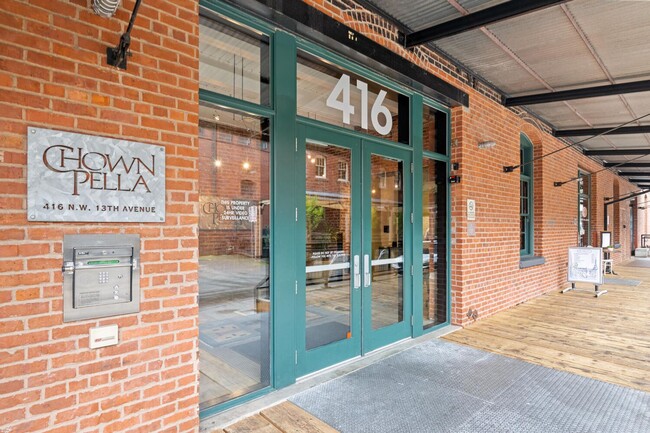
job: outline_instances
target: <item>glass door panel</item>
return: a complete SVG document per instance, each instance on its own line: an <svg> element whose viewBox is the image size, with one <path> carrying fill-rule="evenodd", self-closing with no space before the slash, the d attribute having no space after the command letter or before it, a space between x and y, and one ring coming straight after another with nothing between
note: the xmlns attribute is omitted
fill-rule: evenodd
<svg viewBox="0 0 650 433"><path fill-rule="evenodd" d="M297 317L298 328L297 349L297 375L301 376L361 354L360 259L360 199L360 178L358 141L343 134L309 126L301 125L299 129L299 142L302 147L301 155L304 174L296 181L303 184L305 201L298 210L299 221L304 220L299 239L304 241L304 251L299 264L304 270L304 280L298 280ZM354 268L359 276L354 278Z"/></svg>
<svg viewBox="0 0 650 433"><path fill-rule="evenodd" d="M370 193L371 241L372 302L371 311L373 329L378 329L399 322L403 320L403 227L403 162L372 154L370 157L371 187ZM364 262L364 267L369 266Z"/></svg>
<svg viewBox="0 0 650 433"><path fill-rule="evenodd" d="M410 200L411 183L410 170L406 173L406 167L410 167L411 155L410 151L368 140L362 140L363 166L362 200L363 268L364 276L362 297L363 315L363 325L362 329L363 351L365 353L411 335L411 282L412 244L405 227L410 233L412 204Z"/></svg>
<svg viewBox="0 0 650 433"><path fill-rule="evenodd" d="M446 163L426 158L423 161L422 214L423 256L423 328L427 329L447 321L447 247L446 243L447 235L447 195L446 190L447 186Z"/></svg>
<svg viewBox="0 0 650 433"><path fill-rule="evenodd" d="M350 175L351 153L349 149L326 144L307 141L306 146L306 256L306 324L305 347L309 350L351 337L351 320L350 315L351 293L350 277L351 261L351 204Z"/></svg>

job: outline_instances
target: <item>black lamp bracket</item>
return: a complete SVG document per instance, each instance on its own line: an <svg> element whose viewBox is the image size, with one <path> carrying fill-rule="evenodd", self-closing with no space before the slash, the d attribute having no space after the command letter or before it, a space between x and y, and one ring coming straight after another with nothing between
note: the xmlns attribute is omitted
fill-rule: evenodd
<svg viewBox="0 0 650 433"><path fill-rule="evenodd" d="M136 0L126 32L121 35L119 43L114 47L107 47L106 51L107 53L107 64L113 66L126 70L127 66L127 57L131 55L129 51L131 40L131 33L135 19L137 15L141 0Z"/></svg>

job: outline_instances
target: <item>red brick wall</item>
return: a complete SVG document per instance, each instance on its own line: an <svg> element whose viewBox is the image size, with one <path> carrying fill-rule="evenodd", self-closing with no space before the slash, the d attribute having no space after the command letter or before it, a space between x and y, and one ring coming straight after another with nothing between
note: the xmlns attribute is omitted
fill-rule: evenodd
<svg viewBox="0 0 650 433"><path fill-rule="evenodd" d="M198 383L197 356L197 247L198 1L143 1L132 34L132 51L127 72L106 66L105 46L115 46L127 25L135 1L125 0L114 18L100 18L93 13L87 0L4 0L0 12L0 428L4 432L184 432L197 430ZM166 222L161 224L69 223L28 223L26 216L26 134L28 125L164 145L166 149ZM118 317L62 323L62 242L64 234L97 233L139 233L141 238L141 312ZM88 349L88 328L113 323L120 327L120 343L116 346L95 350Z"/></svg>
<svg viewBox="0 0 650 433"><path fill-rule="evenodd" d="M578 244L578 195L575 181L556 188L552 183L576 177L579 169L594 173L603 167L571 148L534 163L534 255L545 257L546 264L520 270L519 237L519 172L503 173L503 166L519 164L519 136L523 131L534 145L534 156L539 157L567 145L549 135L550 128L519 109L507 109L500 104L498 94L483 84L470 85L469 76L426 47L418 47L411 51L403 50L397 42L397 29L384 20L373 15L352 1L332 0L303 0L309 4L462 89L470 95L470 108L456 108L452 110L452 161L460 163L460 169L452 174L462 175L462 183L452 185L451 211L452 249L452 323L464 325L470 321L466 314L469 309L476 310L481 318L549 291L561 289L566 280L567 248ZM636 187L607 171L592 175L591 227L593 244L598 245L603 224L604 198L635 191ZM624 202L617 206L610 206L610 227L615 241L622 244L621 252L614 255L615 262L630 259L629 202ZM467 198L476 200L475 237L468 234L466 216ZM641 211L637 238L647 231L645 211ZM478 149L478 142L494 140L497 146L489 149ZM613 188L618 181L618 191Z"/></svg>

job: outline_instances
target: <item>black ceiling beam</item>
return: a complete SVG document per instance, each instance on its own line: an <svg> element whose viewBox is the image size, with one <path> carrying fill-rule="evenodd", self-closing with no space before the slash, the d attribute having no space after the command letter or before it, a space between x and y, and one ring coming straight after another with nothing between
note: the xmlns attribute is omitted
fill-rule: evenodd
<svg viewBox="0 0 650 433"><path fill-rule="evenodd" d="M622 171L618 173L620 176L635 176L646 177L650 177L650 173L644 172L624 171Z"/></svg>
<svg viewBox="0 0 650 433"><path fill-rule="evenodd" d="M645 179L631 178L626 180L630 181L629 182L638 184L641 183L646 183L650 182L650 179Z"/></svg>
<svg viewBox="0 0 650 433"><path fill-rule="evenodd" d="M517 97L506 97L504 103L507 107L536 104L563 101L570 100L623 94L650 91L650 80L633 82L592 87L561 91L529 95Z"/></svg>
<svg viewBox="0 0 650 433"><path fill-rule="evenodd" d="M403 35L403 44L405 48L410 48L439 39L458 34L477 28L514 17L522 15L569 1L570 0L529 0L525 1L513 0L488 8L436 25L409 34Z"/></svg>
<svg viewBox="0 0 650 433"><path fill-rule="evenodd" d="M564 130L556 130L553 135L557 137L591 136L592 135L618 135L639 134L650 133L650 125L644 125L640 126L621 127L617 129L613 129L616 127L600 128L568 129Z"/></svg>
<svg viewBox="0 0 650 433"><path fill-rule="evenodd" d="M650 154L650 148L642 148L640 149L616 149L594 150L585 150L584 154L588 156L620 156L633 155L631 156L640 155L646 155Z"/></svg>
<svg viewBox="0 0 650 433"><path fill-rule="evenodd" d="M603 164L603 166L609 168L613 167L622 168L650 168L650 162L633 162L627 163L607 162Z"/></svg>

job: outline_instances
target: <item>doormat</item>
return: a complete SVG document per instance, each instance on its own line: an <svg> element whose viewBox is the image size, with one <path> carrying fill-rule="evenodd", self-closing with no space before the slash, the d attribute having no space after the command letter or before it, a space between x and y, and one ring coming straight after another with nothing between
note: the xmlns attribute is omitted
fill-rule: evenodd
<svg viewBox="0 0 650 433"><path fill-rule="evenodd" d="M434 340L404 351L362 369L307 390L292 397L291 401L343 433L387 433L434 432L457 433L494 432L559 433L573 432L644 433L650 432L650 393L639 391L536 365L444 341Z"/></svg>
<svg viewBox="0 0 650 433"><path fill-rule="evenodd" d="M604 278L604 283L607 284L617 285L628 286L638 286L642 282L638 280L627 279L617 278L606 278L608 277Z"/></svg>

